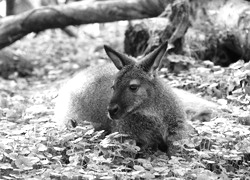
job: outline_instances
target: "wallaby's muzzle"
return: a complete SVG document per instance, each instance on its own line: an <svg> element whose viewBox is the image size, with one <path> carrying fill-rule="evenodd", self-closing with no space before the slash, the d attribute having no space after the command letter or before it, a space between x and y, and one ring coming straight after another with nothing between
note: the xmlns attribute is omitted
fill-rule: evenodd
<svg viewBox="0 0 250 180"><path fill-rule="evenodd" d="M109 105L107 109L108 109L109 117L112 119L118 119L118 113L120 108L118 104L113 104Z"/></svg>

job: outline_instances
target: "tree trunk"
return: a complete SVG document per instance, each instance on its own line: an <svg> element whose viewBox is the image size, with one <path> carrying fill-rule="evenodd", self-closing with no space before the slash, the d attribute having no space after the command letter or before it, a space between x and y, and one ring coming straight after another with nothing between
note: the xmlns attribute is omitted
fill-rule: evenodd
<svg viewBox="0 0 250 180"><path fill-rule="evenodd" d="M15 0L6 0L6 14L7 16L12 15L14 14L15 2Z"/></svg>
<svg viewBox="0 0 250 180"><path fill-rule="evenodd" d="M90 3L80 2L74 2L66 5L46 7L41 8L32 10L15 16L11 16L4 18L0 19L0 49L7 46L31 32L38 32L50 28L63 28L69 25L76 25L94 23L98 23L111 22L121 20L141 19L145 18L154 17L158 16L164 9L165 5L172 0L141 0L119 1L115 1L111 0L109 1L94 1Z"/></svg>
<svg viewBox="0 0 250 180"><path fill-rule="evenodd" d="M133 56L145 54L148 49L151 49L158 45L164 39L163 36L173 42L175 47L172 52L179 54L187 54L193 57L206 60L209 59L215 63L223 66L227 66L231 63L240 59L249 60L250 58L250 31L249 27L250 21L250 3L243 0L220 0L222 1L212 0L203 1L197 0L190 0L191 11L189 16L188 11L183 7L182 8L176 0L169 9L173 9L171 14L177 19L170 19L160 20L160 18L156 18L156 20L145 20L130 25L126 32L126 36L124 44L125 52ZM191 20L192 27L187 29L189 21L190 18ZM178 33L180 38L174 38L174 32ZM175 41L172 39L179 39L179 41ZM179 24L181 28L177 28ZM185 42L183 48L183 40Z"/></svg>
<svg viewBox="0 0 250 180"><path fill-rule="evenodd" d="M180 55L183 51L183 42L184 36L186 32L190 25L189 18L189 11L190 9L188 0L177 0L173 3L168 5L163 13L157 18L148 19L144 20L138 22L130 23L128 28L125 33L124 48L126 53L130 55L135 57L147 54L153 50L157 47L163 42L167 40L169 41L169 45L168 52L171 53L173 52Z"/></svg>

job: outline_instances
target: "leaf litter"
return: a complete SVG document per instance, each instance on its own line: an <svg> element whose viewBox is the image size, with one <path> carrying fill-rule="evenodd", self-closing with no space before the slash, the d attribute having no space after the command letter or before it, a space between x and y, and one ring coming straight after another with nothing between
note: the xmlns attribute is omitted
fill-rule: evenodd
<svg viewBox="0 0 250 180"><path fill-rule="evenodd" d="M170 159L163 153L158 151L154 153L146 152L140 155L140 148L136 146L133 140L119 142L119 138L125 136L114 133L105 137L104 132L94 132L92 127L86 123L86 127L78 127L74 129L61 129L52 121L55 100L60 85L78 71L91 65L105 62L106 57L103 52L101 46L108 43L118 47L122 50L123 36L124 29L120 28L118 36L115 40L111 32L116 27L112 24L107 27L107 33L91 36L85 34L85 26L79 28L84 35L78 39L69 38L59 30L49 30L42 32L37 36L30 35L10 46L11 50L21 52L28 55L34 66L33 76L29 78L18 78L10 80L0 79L0 179L7 179L199 179L247 179L250 175L250 133L249 129L250 121L249 106L250 94L250 64L240 60L227 68L218 67L207 61L201 62L197 61L191 65L189 71L180 71L176 77L176 72L167 74L173 86L185 89L220 104L227 111L214 117L207 121L193 120L192 124L199 133L188 140L176 144L181 147L181 151Z"/></svg>

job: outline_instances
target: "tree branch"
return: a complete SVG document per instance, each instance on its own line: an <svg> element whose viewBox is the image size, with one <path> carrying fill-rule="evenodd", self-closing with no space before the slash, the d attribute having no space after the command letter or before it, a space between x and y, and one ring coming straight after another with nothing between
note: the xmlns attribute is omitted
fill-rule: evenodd
<svg viewBox="0 0 250 180"><path fill-rule="evenodd" d="M10 16L0 19L0 49L1 49L20 39L26 35L31 32L37 32L42 31L49 28L63 28L69 25L76 25L94 23L100 23L117 21L122 20L140 19L158 16L164 9L166 3L168 3L168 0L141 0L117 1L111 0L113 1L91 1L91 3L87 3L83 1L71 3L66 5L44 7L36 9L14 16Z"/></svg>

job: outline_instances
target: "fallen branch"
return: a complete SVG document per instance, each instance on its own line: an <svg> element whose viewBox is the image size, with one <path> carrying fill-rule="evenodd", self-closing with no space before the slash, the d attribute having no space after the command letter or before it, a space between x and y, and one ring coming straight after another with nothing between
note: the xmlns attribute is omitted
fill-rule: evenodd
<svg viewBox="0 0 250 180"><path fill-rule="evenodd" d="M5 47L20 39L29 33L42 31L49 28L63 28L69 25L76 25L94 23L100 23L117 21L122 20L140 19L158 16L164 9L165 5L169 2L166 0L139 0L119 1L115 1L87 1L87 3L83 1L71 3L66 5L44 7L36 9L14 16L10 16L0 19L0 49Z"/></svg>

